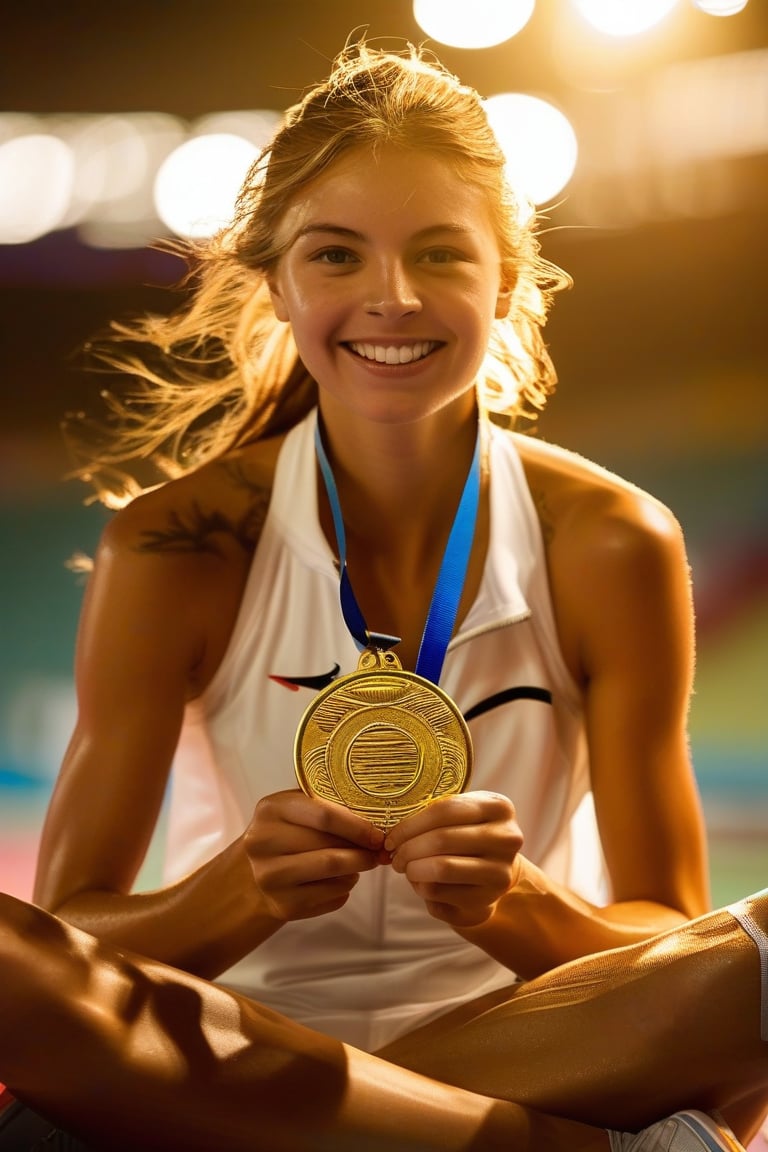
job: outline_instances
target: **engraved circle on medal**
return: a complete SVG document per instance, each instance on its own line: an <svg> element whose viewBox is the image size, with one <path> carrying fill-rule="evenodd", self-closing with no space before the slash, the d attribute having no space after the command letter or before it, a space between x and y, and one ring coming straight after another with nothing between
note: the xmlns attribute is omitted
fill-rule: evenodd
<svg viewBox="0 0 768 1152"><path fill-rule="evenodd" d="M318 695L305 712L296 735L294 753L297 778L304 791L345 805L385 830L437 798L463 791L473 766L471 738L464 719L451 698L421 676L403 670L394 654L366 651L361 656L357 671L337 680Z"/></svg>

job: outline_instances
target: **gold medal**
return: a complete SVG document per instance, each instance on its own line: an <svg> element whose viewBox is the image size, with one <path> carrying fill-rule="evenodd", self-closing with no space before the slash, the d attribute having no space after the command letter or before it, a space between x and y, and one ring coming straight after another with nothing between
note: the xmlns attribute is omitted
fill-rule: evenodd
<svg viewBox="0 0 768 1152"><path fill-rule="evenodd" d="M422 676L403 670L398 657L392 652L369 646L361 653L357 670L335 681L319 693L306 710L298 726L294 747L294 761L298 782L305 793L343 804L385 830L440 797L462 792L469 780L473 759L471 737L463 716L448 695Z"/></svg>

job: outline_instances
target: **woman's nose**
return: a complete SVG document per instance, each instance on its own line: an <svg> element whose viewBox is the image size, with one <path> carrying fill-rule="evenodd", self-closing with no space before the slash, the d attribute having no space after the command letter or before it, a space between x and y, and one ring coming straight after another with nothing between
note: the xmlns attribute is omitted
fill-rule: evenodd
<svg viewBox="0 0 768 1152"><path fill-rule="evenodd" d="M380 269L378 275L371 281L364 306L366 312L371 315L386 315L401 316L420 311L422 306L420 297L406 268L399 261Z"/></svg>

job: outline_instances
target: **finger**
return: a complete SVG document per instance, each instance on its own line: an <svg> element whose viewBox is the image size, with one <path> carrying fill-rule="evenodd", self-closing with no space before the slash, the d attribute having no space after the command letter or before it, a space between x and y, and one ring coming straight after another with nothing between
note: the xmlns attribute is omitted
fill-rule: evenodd
<svg viewBox="0 0 768 1152"><path fill-rule="evenodd" d="M461 904L452 904L441 901L425 901L425 906L430 915L435 919L447 923L456 928L467 928L478 927L489 919L494 906L481 905L468 907Z"/></svg>
<svg viewBox="0 0 768 1152"><path fill-rule="evenodd" d="M435 890L427 893L429 899L446 899L446 895L440 895L438 888L459 887L465 891L482 888L498 898L509 886L509 873L507 868L482 858L463 856L432 856L418 859L408 864L404 870L406 876L412 886L429 887Z"/></svg>
<svg viewBox="0 0 768 1152"><path fill-rule="evenodd" d="M485 861L509 869L523 846L523 836L515 820L462 826L439 827L407 840L392 854L392 865L395 871L403 872L414 862L431 858L467 857Z"/></svg>
<svg viewBox="0 0 768 1152"><path fill-rule="evenodd" d="M362 872L374 869L378 865L376 853L355 849L345 848L331 848L285 856L273 861L269 871L265 874L264 885L274 890L291 888L321 882L355 876Z"/></svg>
<svg viewBox="0 0 768 1152"><path fill-rule="evenodd" d="M388 831L384 848L394 853L405 842L432 830L440 828L482 824L504 819L515 819L515 809L509 798L497 793L477 791L449 797L441 797L431 802L427 807L403 820Z"/></svg>
<svg viewBox="0 0 768 1152"><path fill-rule="evenodd" d="M353 846L348 839L321 832L304 825L296 825L284 822L272 824L258 822L251 825L245 834L244 841L247 854L253 860L261 860L304 855L318 850L349 849ZM354 845L357 850L376 855L378 850Z"/></svg>
<svg viewBox="0 0 768 1152"><path fill-rule="evenodd" d="M384 833L361 816L342 805L321 798L308 796L299 789L272 794L259 800L255 810L261 820L295 824L299 827L311 828L326 835L376 851L383 845Z"/></svg>
<svg viewBox="0 0 768 1152"><path fill-rule="evenodd" d="M283 922L299 918L321 914L321 909L329 910L330 904L339 901L336 905L340 907L348 894L358 881L360 873L377 867L376 855L359 849L336 849L285 856L265 862L253 861L253 875L255 884L268 914Z"/></svg>
<svg viewBox="0 0 768 1152"><path fill-rule="evenodd" d="M282 918L291 921L320 916L339 909L346 903L353 889L359 880L359 875L355 874L328 880L311 882L292 890L291 897L283 912Z"/></svg>
<svg viewBox="0 0 768 1152"><path fill-rule="evenodd" d="M469 884L457 884L453 885L418 883L413 885L414 890L424 902L426 908L433 917L448 922L455 926L469 927L478 925L487 921L493 913L502 894L494 888L479 887Z"/></svg>

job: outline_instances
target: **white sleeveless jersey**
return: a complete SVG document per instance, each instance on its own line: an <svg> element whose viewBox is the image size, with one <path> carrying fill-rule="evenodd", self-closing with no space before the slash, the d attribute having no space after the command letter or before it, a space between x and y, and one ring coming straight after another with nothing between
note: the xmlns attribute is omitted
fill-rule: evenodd
<svg viewBox="0 0 768 1152"><path fill-rule="evenodd" d="M206 694L189 706L173 769L165 878L169 882L188 874L241 835L260 796L295 786L293 743L298 723L313 694L336 676L355 670L359 653L342 619L335 559L318 522L314 439L315 411L287 435L278 459L271 502L228 650ZM512 435L490 426L490 544L476 600L448 648L440 683L467 718L475 751L471 788L504 793L513 800L525 838L524 854L556 880L597 901L606 898L604 872L591 803L581 695L564 665L556 634L539 523ZM336 913L289 923L219 978L221 982L292 1018L369 1051L470 998L511 982L514 975L429 914L404 877L383 865L361 876L346 905Z"/></svg>

